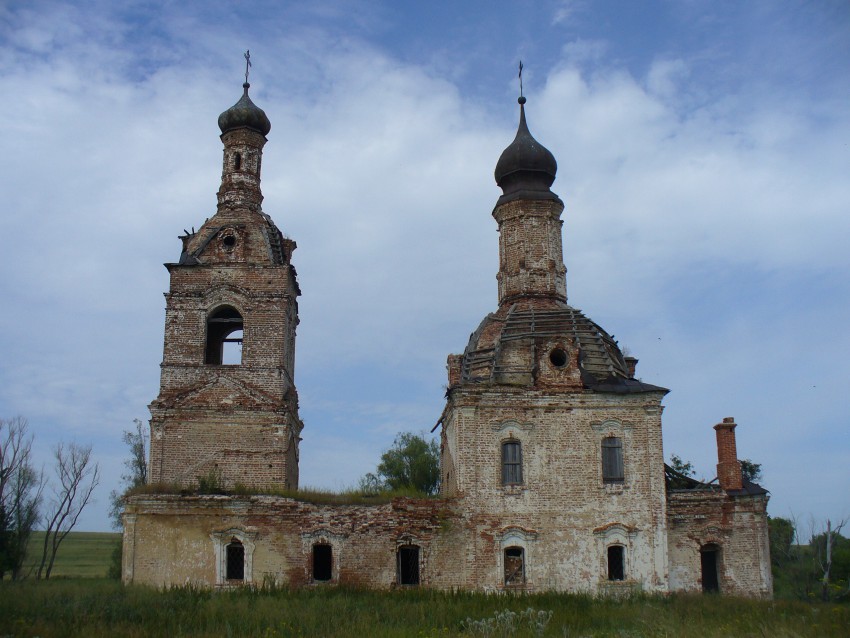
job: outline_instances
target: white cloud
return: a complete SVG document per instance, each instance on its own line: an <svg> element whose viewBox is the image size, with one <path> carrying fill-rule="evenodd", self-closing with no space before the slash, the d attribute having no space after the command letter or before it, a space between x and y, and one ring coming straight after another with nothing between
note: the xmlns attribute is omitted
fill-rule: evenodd
<svg viewBox="0 0 850 638"><path fill-rule="evenodd" d="M251 20L239 14L230 25L210 24L189 9L171 7L160 21L145 25L155 45L134 38L135 26L111 13L68 7L56 12L18 10L0 53L0 91L9 98L0 104L6 151L0 157L5 248L0 254L0 292L14 309L0 317L0 415L26 414L45 447L58 438L90 440L113 467L120 454L120 437L157 393L166 274L161 264L179 256L178 233L213 214L221 164L216 116L240 97L241 37L248 39L254 56L251 95L273 121L263 165L264 208L299 245L294 257L302 289L296 377L306 424L301 478L312 486L349 484L372 467L397 430L429 430L441 412L446 354L462 351L469 333L496 304L497 234L490 212L499 193L491 174L500 152L514 136L516 104L475 100L443 74L347 34L341 38L311 23L305 29L267 23L249 39ZM665 414L665 446L712 472L714 424L727 415L739 418L740 455L762 462L778 512L807 509L804 476L792 468L819 465L818 449L803 444L816 431L838 456L849 443L840 425L840 363L850 352L839 328L850 320L848 271L848 119L842 102L764 92L712 94L689 59L661 55L637 78L606 58L610 48L603 40L578 40L564 50L527 105L530 129L560 162L555 189L565 201L565 251L570 299L633 350L645 380L672 387ZM835 469L831 484L848 483L847 470ZM837 506L825 498L818 512ZM105 488L96 512L105 512Z"/></svg>

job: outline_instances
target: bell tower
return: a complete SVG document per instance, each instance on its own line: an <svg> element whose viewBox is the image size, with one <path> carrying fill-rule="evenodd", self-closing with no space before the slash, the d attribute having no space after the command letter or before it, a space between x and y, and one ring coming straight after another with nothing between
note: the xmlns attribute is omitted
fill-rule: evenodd
<svg viewBox="0 0 850 638"><path fill-rule="evenodd" d="M294 379L294 352L300 290L291 258L297 244L284 236L263 210L260 183L263 150L271 125L266 114L249 99L247 73L242 98L218 118L223 146L223 166L216 213L198 228L181 236L182 250L178 263L165 263L171 277L166 299L165 337L159 396L149 405L151 413L150 482L190 486L202 479L213 480L224 486L298 488L298 447L302 428Z"/></svg>

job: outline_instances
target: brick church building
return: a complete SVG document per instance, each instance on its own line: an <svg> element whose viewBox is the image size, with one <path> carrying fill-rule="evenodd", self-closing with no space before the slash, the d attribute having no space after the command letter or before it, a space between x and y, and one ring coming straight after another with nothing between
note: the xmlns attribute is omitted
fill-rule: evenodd
<svg viewBox="0 0 850 638"><path fill-rule="evenodd" d="M294 374L299 287L292 259L296 246L263 211L260 183L262 152L271 125L265 113L250 100L247 82L241 99L218 118L224 150L217 210L197 231L183 235L179 261L165 265L170 273L160 391L151 405L150 493L129 498L124 518L123 580L160 586L190 584L213 586L272 583L291 586L352 585L380 588L416 586L478 590L565 591L597 593L705 591L760 597L772 596L765 489L743 479L736 452L734 419L726 418L715 426L718 453L717 480L702 484L664 465L661 418L666 389L642 382L635 376L636 358L624 356L610 334L568 302L562 247L562 201L550 188L557 172L556 158L528 132L524 97L519 98L519 130L496 163L495 179L502 192L492 212L499 230L498 305L475 329L462 353L449 355L447 402L441 417L441 490L439 498L399 498L372 504L316 503L297 497L301 423ZM219 495L196 489L213 484L224 488Z"/></svg>

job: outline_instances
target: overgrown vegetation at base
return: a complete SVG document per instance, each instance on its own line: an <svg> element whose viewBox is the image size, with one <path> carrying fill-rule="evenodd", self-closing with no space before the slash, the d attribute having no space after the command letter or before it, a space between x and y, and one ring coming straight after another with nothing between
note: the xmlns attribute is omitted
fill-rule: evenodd
<svg viewBox="0 0 850 638"><path fill-rule="evenodd" d="M850 621L850 607L837 605L743 600L716 596L640 596L619 601L572 595L543 594L523 596L439 592L420 589L382 592L326 587L308 588L295 591L269 589L217 591L180 587L162 591L140 586L124 587L111 580L57 580L45 582L5 582L0 585L0 635L33 636L248 636L398 637L491 636L650 637L688 636L715 637L846 637ZM516 615L511 634L486 633L487 627L504 628L507 610Z"/></svg>

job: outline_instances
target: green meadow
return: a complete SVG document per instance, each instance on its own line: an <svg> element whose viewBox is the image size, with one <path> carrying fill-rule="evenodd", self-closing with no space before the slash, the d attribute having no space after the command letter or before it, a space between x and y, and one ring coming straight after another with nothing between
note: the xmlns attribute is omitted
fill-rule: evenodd
<svg viewBox="0 0 850 638"><path fill-rule="evenodd" d="M82 532L71 532L59 547L51 577L60 578L106 578L110 566L113 552L121 537L120 533ZM25 572L34 574L41 559L45 532L33 532L28 545L27 558L25 562Z"/></svg>
<svg viewBox="0 0 850 638"><path fill-rule="evenodd" d="M792 601L755 601L711 595L637 596L621 600L601 599L588 596L556 594L506 595L409 589L380 592L333 587L315 587L292 591L278 588L217 591L188 587L159 590L142 586L123 587L118 581L103 578L111 563L118 534L72 533L59 551L53 577L48 581L25 580L0 582L0 637L150 636L369 637L517 636L598 637L674 637L689 636L713 638L782 637L850 637L850 606ZM43 535L33 538L33 548L40 548Z"/></svg>

